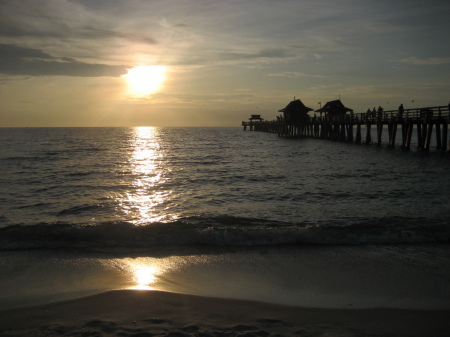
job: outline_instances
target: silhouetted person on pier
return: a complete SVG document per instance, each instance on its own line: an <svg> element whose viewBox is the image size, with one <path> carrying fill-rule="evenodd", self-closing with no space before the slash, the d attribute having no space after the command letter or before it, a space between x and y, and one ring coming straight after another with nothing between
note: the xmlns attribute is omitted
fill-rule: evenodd
<svg viewBox="0 0 450 337"><path fill-rule="evenodd" d="M371 114L372 114L372 120L375 120L376 116L376 112L377 114L376 109L375 107L374 107Z"/></svg>
<svg viewBox="0 0 450 337"><path fill-rule="evenodd" d="M398 117L400 121L403 117L404 109L403 104L401 104L398 109Z"/></svg>
<svg viewBox="0 0 450 337"><path fill-rule="evenodd" d="M378 113L378 120L381 121L383 113L383 109L380 105L377 111Z"/></svg>

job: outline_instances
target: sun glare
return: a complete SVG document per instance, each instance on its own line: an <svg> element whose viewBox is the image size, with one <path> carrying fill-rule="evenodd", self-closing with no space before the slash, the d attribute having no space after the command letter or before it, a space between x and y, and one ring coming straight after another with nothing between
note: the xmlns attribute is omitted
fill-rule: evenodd
<svg viewBox="0 0 450 337"><path fill-rule="evenodd" d="M140 97L150 94L154 93L160 89L165 79L166 67L164 66L138 66L129 70L126 76L128 83L129 90L132 95Z"/></svg>
<svg viewBox="0 0 450 337"><path fill-rule="evenodd" d="M150 266L146 267L142 266L136 266L134 272L134 280L136 284L133 288L133 289L142 290L150 290L154 289L149 285L156 281L156 277L155 275L157 271L158 270L154 267Z"/></svg>

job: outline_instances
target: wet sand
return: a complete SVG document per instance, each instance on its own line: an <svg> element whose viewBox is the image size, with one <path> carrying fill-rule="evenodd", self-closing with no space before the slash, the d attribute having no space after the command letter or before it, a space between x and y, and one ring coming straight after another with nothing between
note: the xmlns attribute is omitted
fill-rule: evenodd
<svg viewBox="0 0 450 337"><path fill-rule="evenodd" d="M117 290L72 300L31 307L10 309L0 311L0 336L166 336L269 336L274 335L301 336L450 336L450 310L361 309L317 309L293 307L249 301L214 298L157 291Z"/></svg>

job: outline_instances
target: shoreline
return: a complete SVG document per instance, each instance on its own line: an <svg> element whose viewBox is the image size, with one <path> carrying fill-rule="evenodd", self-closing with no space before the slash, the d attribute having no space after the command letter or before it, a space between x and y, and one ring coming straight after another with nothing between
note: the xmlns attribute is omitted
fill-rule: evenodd
<svg viewBox="0 0 450 337"><path fill-rule="evenodd" d="M449 278L448 259L449 250L447 246L439 248L421 245L417 246L353 247L271 247L221 249L203 248L176 250L177 255L169 254L144 256L66 251L35 251L5 252L0 258L3 273L0 277L0 310L58 302L119 289L154 290L218 298L249 300L296 307L345 309L393 308L419 310L450 310L450 297L447 286Z"/></svg>
<svg viewBox="0 0 450 337"><path fill-rule="evenodd" d="M235 335L245 333L249 335L269 336L270 334L314 336L326 333L335 336L446 336L450 334L450 310L365 309L328 309L295 307L244 300L226 299L151 290L113 290L81 298L42 305L0 310L0 336L56 336L89 334L99 336L131 336L138 333L142 336L152 335L161 336L177 332L177 336L202 334L206 336L215 336L219 334Z"/></svg>

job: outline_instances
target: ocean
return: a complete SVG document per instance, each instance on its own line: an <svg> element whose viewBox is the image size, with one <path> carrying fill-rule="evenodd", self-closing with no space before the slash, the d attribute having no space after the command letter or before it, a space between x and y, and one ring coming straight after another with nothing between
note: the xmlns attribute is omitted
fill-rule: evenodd
<svg viewBox="0 0 450 337"><path fill-rule="evenodd" d="M336 308L375 308L450 309L450 187L449 156L439 152L403 151L399 148L304 138L298 139L281 138L274 134L244 131L240 128L175 128L137 127L133 128L0 128L0 309L37 304L83 296L113 289L152 289L218 297L236 298L307 307Z"/></svg>

